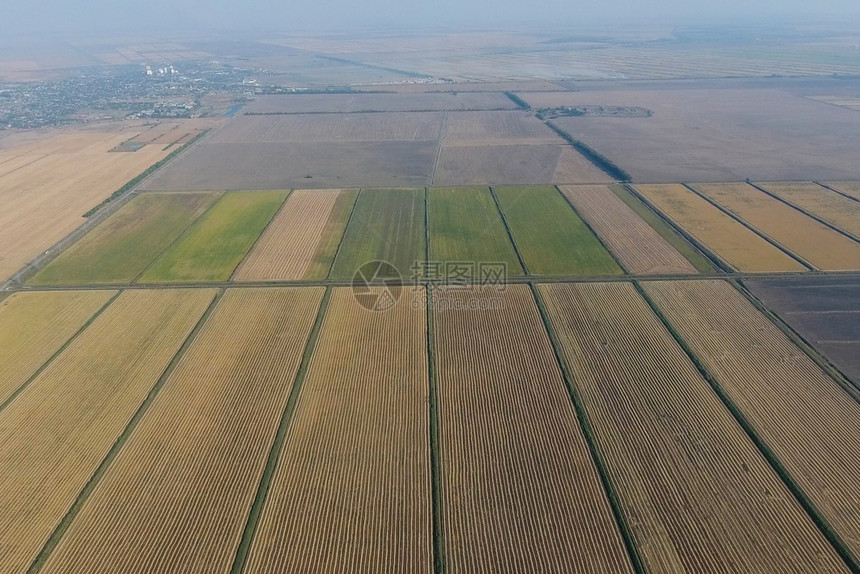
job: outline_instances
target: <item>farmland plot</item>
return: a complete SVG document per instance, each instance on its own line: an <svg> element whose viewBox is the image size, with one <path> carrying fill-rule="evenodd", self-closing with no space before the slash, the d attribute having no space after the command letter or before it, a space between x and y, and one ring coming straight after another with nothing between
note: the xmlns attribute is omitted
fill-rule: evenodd
<svg viewBox="0 0 860 574"><path fill-rule="evenodd" d="M124 206L55 259L28 282L37 285L56 284L121 283L131 282L195 221L217 198L217 194L190 193L186 194L148 194L140 195Z"/></svg>
<svg viewBox="0 0 860 574"><path fill-rule="evenodd" d="M824 270L860 270L860 244L828 228L815 220L761 192L750 185L742 184L701 184L694 186L697 190L721 205L783 246L818 268Z"/></svg>
<svg viewBox="0 0 860 574"><path fill-rule="evenodd" d="M642 286L704 366L713 376L731 401L738 407L754 430L776 455L794 480L855 557L860 556L860 523L857 519L860 496L860 403L856 402L735 289L725 282L715 281L647 283Z"/></svg>
<svg viewBox="0 0 860 574"><path fill-rule="evenodd" d="M17 293L0 302L0 406L23 384L105 304L116 292L104 291L69 291L53 293Z"/></svg>
<svg viewBox="0 0 860 574"><path fill-rule="evenodd" d="M537 275L588 275L621 274L622 270L600 242L567 203L553 186L537 187L496 187L495 192L518 249L530 274Z"/></svg>
<svg viewBox="0 0 860 574"><path fill-rule="evenodd" d="M175 243L140 277L139 282L225 281L230 278L237 266L249 251L285 200L287 192L234 192L225 194Z"/></svg>
<svg viewBox="0 0 860 574"><path fill-rule="evenodd" d="M842 193L852 197L856 199L860 200L860 182L840 182L838 183L829 183L828 185L834 189Z"/></svg>
<svg viewBox="0 0 860 574"><path fill-rule="evenodd" d="M528 286L510 285L502 293L493 289L467 288L434 290L434 343L438 403L442 517L448 572L498 571L511 572L629 572L633 571L561 374L542 321ZM495 298L504 304L492 310L487 304ZM439 306L444 300L448 309Z"/></svg>
<svg viewBox="0 0 860 574"><path fill-rule="evenodd" d="M442 141L443 145L455 145L459 146L518 145L565 144L562 140L549 128L531 113L524 111L508 111L506 112L467 112L448 115L445 124L445 129Z"/></svg>
<svg viewBox="0 0 860 574"><path fill-rule="evenodd" d="M507 275L522 275L522 269L503 223L488 188L474 187L476 188L443 188L430 190L428 199L430 248L431 260L442 262L465 262L477 265L481 263L500 263L506 265Z"/></svg>
<svg viewBox="0 0 860 574"><path fill-rule="evenodd" d="M697 273L695 267L609 189L605 186L564 186L560 188L580 214L630 273L637 274L690 274Z"/></svg>
<svg viewBox="0 0 860 574"><path fill-rule="evenodd" d="M742 272L757 272L806 271L805 267L715 207L680 184L667 185L637 185L636 189L649 201L666 215L735 269Z"/></svg>
<svg viewBox="0 0 860 574"><path fill-rule="evenodd" d="M0 545L0 571L11 573L25 572L111 448L214 297L213 290L141 290L125 292L3 411L0 421Z"/></svg>
<svg viewBox="0 0 860 574"><path fill-rule="evenodd" d="M450 88L445 88L447 93L415 94L374 93L370 94L308 94L266 95L255 98L254 102L247 108L250 113L300 113L388 111L393 112L402 112L432 110L442 110L516 109L516 105L502 93L473 93L459 92L455 94L450 93ZM373 90L378 90L381 86L374 86Z"/></svg>
<svg viewBox="0 0 860 574"><path fill-rule="evenodd" d="M630 283L541 285L539 289L590 421L598 448L602 452L647 572L832 572L847 571L837 554L670 334Z"/></svg>
<svg viewBox="0 0 860 574"><path fill-rule="evenodd" d="M828 222L832 225L856 237L860 237L860 202L852 200L812 182L793 182L791 183L762 183L760 186L789 203Z"/></svg>
<svg viewBox="0 0 860 574"><path fill-rule="evenodd" d="M363 189L359 194L356 206L346 231L331 273L331 278L350 279L364 263L380 260L388 262L398 270L401 277L409 278L412 268L418 269L425 258L426 251L425 228L425 191L421 189Z"/></svg>
<svg viewBox="0 0 860 574"><path fill-rule="evenodd" d="M292 193L284 206L272 221L255 246L237 270L234 279L240 281L323 279L328 275L338 246L341 240L356 198L357 192L353 190L300 190Z"/></svg>
<svg viewBox="0 0 860 574"><path fill-rule="evenodd" d="M432 572L431 501L426 313L421 300L424 291L406 290L397 304L384 312L369 312L359 305L349 288L334 288L298 399L245 571L251 573L327 571L408 572Z"/></svg>
<svg viewBox="0 0 860 574"><path fill-rule="evenodd" d="M229 289L120 452L46 562L42 572L82 573L109 572L225 572L229 571L308 338L324 289L318 288Z"/></svg>

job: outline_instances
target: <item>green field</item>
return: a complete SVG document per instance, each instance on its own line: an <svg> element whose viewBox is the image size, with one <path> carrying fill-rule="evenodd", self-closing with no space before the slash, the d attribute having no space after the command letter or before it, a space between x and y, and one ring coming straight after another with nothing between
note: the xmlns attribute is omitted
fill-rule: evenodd
<svg viewBox="0 0 860 574"><path fill-rule="evenodd" d="M191 229L167 250L138 280L143 283L172 282L225 281L229 279L236 267L246 255L286 198L288 191L258 191L254 192L229 192L224 194Z"/></svg>
<svg viewBox="0 0 860 574"><path fill-rule="evenodd" d="M33 277L28 283L35 285L112 283L127 283L133 281L217 199L217 193L184 193L180 194L145 194L139 195L87 234Z"/></svg>
<svg viewBox="0 0 860 574"><path fill-rule="evenodd" d="M507 264L507 275L518 276L524 273L489 189L484 187L470 187L468 188L442 188L432 189L429 193L429 225L431 260L440 262L503 263Z"/></svg>
<svg viewBox="0 0 860 574"><path fill-rule="evenodd" d="M556 188L552 186L500 187L494 189L501 208L518 249L530 274L551 276L570 275L594 275L623 274L622 269L603 245L573 210Z"/></svg>
<svg viewBox="0 0 860 574"><path fill-rule="evenodd" d="M720 270L713 264L692 245L667 224L663 219L630 192L623 185L610 185L610 189L627 205L694 266L697 271L706 273Z"/></svg>
<svg viewBox="0 0 860 574"><path fill-rule="evenodd" d="M411 276L410 270L417 261L424 261L426 249L424 226L425 222L424 189L362 189L332 269L331 277L338 279L352 278L358 268L365 263L378 260L386 261L394 266L405 279Z"/></svg>
<svg viewBox="0 0 860 574"><path fill-rule="evenodd" d="M342 190L332 209L313 259L303 279L308 280L319 280L327 278L333 266L334 259L342 242L349 219L357 199L358 190Z"/></svg>

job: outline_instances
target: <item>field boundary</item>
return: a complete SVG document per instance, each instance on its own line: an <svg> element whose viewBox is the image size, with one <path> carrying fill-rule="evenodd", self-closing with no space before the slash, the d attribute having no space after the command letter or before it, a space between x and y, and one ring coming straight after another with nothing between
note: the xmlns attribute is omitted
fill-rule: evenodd
<svg viewBox="0 0 860 574"><path fill-rule="evenodd" d="M631 175L608 158L599 152L583 142L575 138L565 131L554 124L549 120L542 120L545 124L586 159L616 181L620 181L625 183L633 181Z"/></svg>
<svg viewBox="0 0 860 574"><path fill-rule="evenodd" d="M796 261L811 271L823 271L787 248L774 239L745 220L741 217L696 189L693 184L681 183L685 188L710 204L754 233L788 256Z"/></svg>
<svg viewBox="0 0 860 574"><path fill-rule="evenodd" d="M436 176L443 148L444 139L447 132L448 122L448 113L444 111L441 123L439 134L438 144L435 158L432 170L430 174L429 182L431 186L436 182Z"/></svg>
<svg viewBox="0 0 860 574"><path fill-rule="evenodd" d="M432 299L433 297L432 286L425 286L425 294L427 298L426 311L427 316L426 341L426 350L428 358L429 428L430 438L431 494L433 529L432 527L433 542L434 574L442 574L446 571L445 556L445 550L442 510L442 496L441 463L439 436L438 401L435 372L434 324Z"/></svg>
<svg viewBox="0 0 860 574"><path fill-rule="evenodd" d="M579 219L592 235L595 239L610 256L622 271L622 276L627 276L631 275L630 270L626 268L615 253L605 244L603 240L594 230L585 218L583 218L570 199L563 193L558 185L553 185L556 191L564 200L573 212L575 216Z"/></svg>
<svg viewBox="0 0 860 574"><path fill-rule="evenodd" d="M259 482L257 490L230 570L231 574L239 574L244 571L250 551L267 499L291 420L310 361L324 320L332 289L327 287L318 308L314 324L307 338L300 365L296 373L287 403L282 413L276 434L269 452L264 470Z"/></svg>
<svg viewBox="0 0 860 574"><path fill-rule="evenodd" d="M797 211L855 242L860 244L860 238L842 229L814 214L788 200L779 196L763 187L753 182L748 182L748 184L765 194ZM829 188L823 188L829 190Z"/></svg>
<svg viewBox="0 0 860 574"><path fill-rule="evenodd" d="M74 333L52 354L36 370L33 374L16 389L12 392L8 398L0 404L0 414L10 404L44 371L49 367L51 363L71 345L122 293L122 290L119 290L113 295Z"/></svg>
<svg viewBox="0 0 860 574"><path fill-rule="evenodd" d="M518 260L525 275L530 277L530 273L511 230L506 217L496 194L494 186L489 186L490 193L501 219Z"/></svg>
<svg viewBox="0 0 860 574"><path fill-rule="evenodd" d="M573 383L574 377L561 351L561 346L553 329L547 312L542 299L534 282L529 282L529 286L551 344L565 387L575 410L575 414L608 501L634 571L638 574L645 574L645 568L629 527L617 494L605 464L596 443L587 414L576 389Z"/></svg>
<svg viewBox="0 0 860 574"><path fill-rule="evenodd" d="M331 263L327 274L326 275L326 279L330 279L333 270L342 247L344 240L346 237L354 214L363 189L364 188L359 188L355 195L355 199L351 209L336 249L332 257Z"/></svg>
<svg viewBox="0 0 860 574"><path fill-rule="evenodd" d="M825 183L818 181L811 182L814 183L839 195L853 201L860 203L860 199L847 194Z"/></svg>
<svg viewBox="0 0 860 574"><path fill-rule="evenodd" d="M233 281L236 274L237 274L256 247L272 223L285 207L288 201L294 192L294 189L289 189L284 199L278 208L273 214L260 233L241 260L236 264L227 281Z"/></svg>
<svg viewBox="0 0 860 574"><path fill-rule="evenodd" d="M704 365L700 359L669 321L660 309L641 286L640 281L636 280L633 284L636 290L644 299L653 312L689 357L698 371L702 375L742 429L762 454L779 477L831 545L850 571L856 574L860 573L860 565L842 540L796 482L766 442L760 438L741 410L731 399L717 380Z"/></svg>
<svg viewBox="0 0 860 574"><path fill-rule="evenodd" d="M194 342L224 294L224 290L220 289L215 294L212 300L152 387L108 452L48 539L45 544L28 569L28 574L34 574L40 571L42 567L93 491L97 486L101 478L107 471L138 424L185 354L187 350Z"/></svg>

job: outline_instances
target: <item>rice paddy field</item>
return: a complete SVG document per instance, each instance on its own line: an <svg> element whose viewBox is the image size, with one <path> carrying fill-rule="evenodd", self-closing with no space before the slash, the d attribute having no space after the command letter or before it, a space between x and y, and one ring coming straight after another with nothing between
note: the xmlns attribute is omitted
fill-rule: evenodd
<svg viewBox="0 0 860 574"><path fill-rule="evenodd" d="M820 219L855 238L860 238L860 201L853 200L813 182L778 183L763 183L759 184L761 188L795 207Z"/></svg>

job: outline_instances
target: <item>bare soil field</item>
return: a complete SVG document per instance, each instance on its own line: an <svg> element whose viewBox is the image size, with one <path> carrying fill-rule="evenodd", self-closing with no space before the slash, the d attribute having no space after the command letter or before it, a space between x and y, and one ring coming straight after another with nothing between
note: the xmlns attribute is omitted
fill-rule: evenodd
<svg viewBox="0 0 860 574"><path fill-rule="evenodd" d="M622 264L629 273L638 274L693 274L697 272L694 266L630 208L626 205L606 186L560 186L561 191L571 202L580 215Z"/></svg>
<svg viewBox="0 0 860 574"><path fill-rule="evenodd" d="M442 146L433 184L439 186L491 185L506 184L517 185L560 183L608 183L612 181L610 177L567 145L506 145L502 146Z"/></svg>
<svg viewBox="0 0 860 574"><path fill-rule="evenodd" d="M228 572L244 528L323 293L319 288L229 289L120 452L41 569L43 573L185 572Z"/></svg>
<svg viewBox="0 0 860 574"><path fill-rule="evenodd" d="M206 143L235 144L289 143L304 142L330 142L439 141L444 114L435 112L423 113L320 114L277 116L239 116L212 134Z"/></svg>
<svg viewBox="0 0 860 574"><path fill-rule="evenodd" d="M396 305L383 312L371 312L360 306L350 288L334 288L284 442L279 462L249 555L246 572L265 574L272 572L351 571L429 573L433 571L428 366L426 344L427 314L422 302L423 290L404 290Z"/></svg>
<svg viewBox="0 0 860 574"><path fill-rule="evenodd" d="M828 183L827 185L840 192L856 199L860 200L860 182L839 182L837 183Z"/></svg>
<svg viewBox="0 0 860 574"><path fill-rule="evenodd" d="M501 81L497 82L480 82L476 83L468 82L449 83L445 82L425 83L401 83L375 84L363 86L352 86L356 91L381 91L401 94L432 93L449 93L453 91L457 94L491 92L509 92L567 91L563 87L553 82L543 81Z"/></svg>
<svg viewBox="0 0 860 574"><path fill-rule="evenodd" d="M855 557L860 556L860 524L856 514L860 499L860 404L848 394L784 334L728 283L720 281L644 282L643 287L701 363L711 374L727 396L739 409L752 428L777 457L808 499Z"/></svg>
<svg viewBox="0 0 860 574"><path fill-rule="evenodd" d="M820 218L843 231L860 239L860 201L855 201L812 182L775 182L773 183L761 183L757 185L787 202L800 209Z"/></svg>
<svg viewBox="0 0 860 574"><path fill-rule="evenodd" d="M477 93L463 92L451 93L453 87L447 86L446 93L406 94L382 93L334 94L296 94L259 96L245 109L246 113L257 114L291 114L328 112L339 113L362 112L404 112L480 110L495 110L516 109L517 105L502 93Z"/></svg>
<svg viewBox="0 0 860 574"><path fill-rule="evenodd" d="M155 384L215 295L214 290L141 290L124 292L106 311L3 410L0 424L0 545L4 550L0 555L0 569L5 573L21 573L27 570Z"/></svg>
<svg viewBox="0 0 860 574"><path fill-rule="evenodd" d="M541 285L540 291L594 433L647 572L848 572L838 555L669 332L630 283Z"/></svg>
<svg viewBox="0 0 860 574"><path fill-rule="evenodd" d="M851 278L829 277L794 279L796 278L745 280L744 284L751 289L753 293L844 373L860 386L860 281Z"/></svg>
<svg viewBox="0 0 860 574"><path fill-rule="evenodd" d="M448 572L500 571L509 572L632 572L632 568L588 448L538 310L528 286L509 284L503 292L490 288L449 288L434 290L434 348L438 393L439 439L442 515ZM488 304L494 300L504 303L497 309Z"/></svg>
<svg viewBox="0 0 860 574"><path fill-rule="evenodd" d="M783 252L682 185L678 184L660 185L640 185L635 187L645 198L734 269L744 272L806 271L806 267Z"/></svg>
<svg viewBox="0 0 860 574"><path fill-rule="evenodd" d="M860 166L853 148L844 144L853 140L860 129L860 113L817 102L781 90L751 89L675 89L582 91L566 93L523 93L519 95L534 107L592 105L644 107L653 111L653 116L640 118L567 117L552 120L574 137L584 142L630 173L636 182L721 181L741 181L747 178L762 180L852 179L860 177Z"/></svg>
<svg viewBox="0 0 860 574"><path fill-rule="evenodd" d="M743 183L737 184L696 184L694 188L730 211L806 261L819 269L836 271L841 270L860 270L860 242L847 238L797 210L771 197L750 185Z"/></svg>
<svg viewBox="0 0 860 574"><path fill-rule="evenodd" d="M309 189L334 189L346 187L421 187L429 184L438 147L436 141L414 142L325 142L246 144L218 144L201 142L173 162L145 184L146 189L159 190L227 190L304 188Z"/></svg>
<svg viewBox="0 0 860 574"><path fill-rule="evenodd" d="M508 112L470 112L447 114L442 144L449 146L459 146L524 145L565 144L556 134L531 113L523 111L510 111Z"/></svg>

